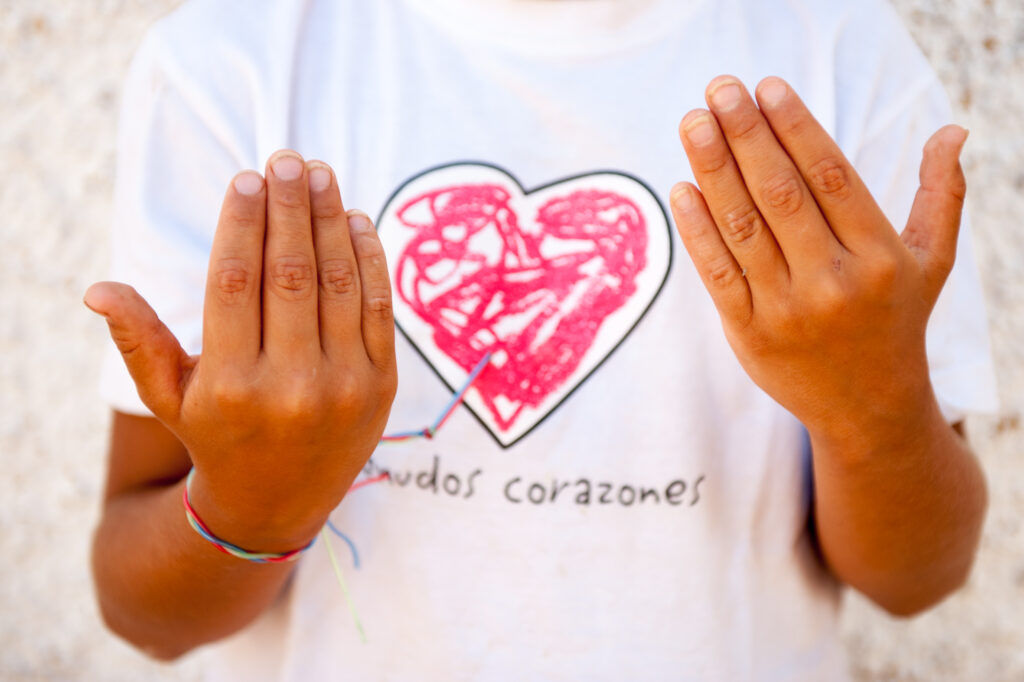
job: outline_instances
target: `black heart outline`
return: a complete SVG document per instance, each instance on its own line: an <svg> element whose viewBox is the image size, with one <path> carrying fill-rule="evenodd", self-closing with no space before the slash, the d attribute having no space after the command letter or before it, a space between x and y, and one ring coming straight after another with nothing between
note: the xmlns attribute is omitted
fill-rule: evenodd
<svg viewBox="0 0 1024 682"><path fill-rule="evenodd" d="M556 403L525 431L507 444L503 443L481 416L466 402L461 403L502 449L508 449L521 441L543 423L586 383L591 376L600 369L633 332L662 293L674 263L674 248L671 225L667 211L658 196L648 184L636 176L617 170L596 170L565 177L527 190L513 173L498 165L487 162L463 160L436 165L409 177L394 190L384 203L375 222L375 228L379 230L382 219L397 196L409 185L422 177L443 169L461 166L487 167L500 172L512 180L524 196L571 181L597 175L617 175L632 180L649 193L661 211L668 234L668 260L662 279L647 305L629 328L606 354ZM413 338L402 328L396 317L395 326L425 363L453 394L458 391L430 361Z"/></svg>

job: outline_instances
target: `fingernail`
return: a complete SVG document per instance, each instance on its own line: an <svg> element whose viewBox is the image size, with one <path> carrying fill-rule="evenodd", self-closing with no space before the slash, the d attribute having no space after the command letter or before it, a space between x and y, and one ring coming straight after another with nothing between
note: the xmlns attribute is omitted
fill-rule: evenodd
<svg viewBox="0 0 1024 682"><path fill-rule="evenodd" d="M682 183L674 187L670 195L670 201L679 211L687 212L693 208L695 204L693 194L688 185Z"/></svg>
<svg viewBox="0 0 1024 682"><path fill-rule="evenodd" d="M684 127L684 133L689 141L695 146L701 147L707 145L713 140L714 132L709 114L701 114Z"/></svg>
<svg viewBox="0 0 1024 682"><path fill-rule="evenodd" d="M83 304L92 312L99 315L103 315L104 314L91 305L86 295L83 299Z"/></svg>
<svg viewBox="0 0 1024 682"><path fill-rule="evenodd" d="M771 79L764 82L758 90L758 96L763 106L774 107L781 103L789 90L783 81L776 79Z"/></svg>
<svg viewBox="0 0 1024 682"><path fill-rule="evenodd" d="M331 173L327 168L320 166L315 166L311 168L309 175L309 183L310 189L314 192L320 192L325 190L331 185Z"/></svg>
<svg viewBox="0 0 1024 682"><path fill-rule="evenodd" d="M272 161L271 167L276 177L281 180L286 181L290 181L298 179L302 174L304 167L302 160L290 154L284 153Z"/></svg>
<svg viewBox="0 0 1024 682"><path fill-rule="evenodd" d="M97 285L94 284L87 289L83 296L83 304L92 312L105 318L108 316L96 307L95 302L90 300L95 298L96 294Z"/></svg>
<svg viewBox="0 0 1024 682"><path fill-rule="evenodd" d="M243 195L249 196L254 195L260 192L263 186L263 179L258 173L251 171L246 171L237 175L234 181L234 186L237 192Z"/></svg>
<svg viewBox="0 0 1024 682"><path fill-rule="evenodd" d="M374 229L370 218L363 212L357 209L354 209L347 212L347 214L350 230L354 232L361 233L371 232Z"/></svg>
<svg viewBox="0 0 1024 682"><path fill-rule="evenodd" d="M715 108L721 111L729 111L739 104L741 97L741 91L738 85L733 82L727 82L717 87L711 94L710 97L711 102Z"/></svg>
<svg viewBox="0 0 1024 682"><path fill-rule="evenodd" d="M962 138L959 145L959 152L962 152L965 145L970 135L970 130L965 128L961 126L960 128L962 132Z"/></svg>

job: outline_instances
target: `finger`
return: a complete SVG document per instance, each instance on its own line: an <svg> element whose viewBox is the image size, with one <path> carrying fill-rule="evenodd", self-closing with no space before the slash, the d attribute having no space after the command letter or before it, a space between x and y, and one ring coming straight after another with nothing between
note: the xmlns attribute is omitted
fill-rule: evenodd
<svg viewBox="0 0 1024 682"><path fill-rule="evenodd" d="M932 302L936 299L955 261L958 235L966 191L966 184L959 157L967 136L967 131L959 126L949 125L936 132L925 145L920 172L920 185L906 227L901 236L903 241L919 261L928 281Z"/></svg>
<svg viewBox="0 0 1024 682"><path fill-rule="evenodd" d="M688 183L679 183L673 189L670 196L670 205L679 234L703 282L722 317L741 324L749 320L752 314L752 299L750 290L743 271L724 241L699 191Z"/></svg>
<svg viewBox="0 0 1024 682"><path fill-rule="evenodd" d="M361 310L361 325L364 344L371 362L382 370L390 370L394 364L394 324L390 282L384 251L372 222L364 212L348 211L348 221L352 241L358 264L362 305Z"/></svg>
<svg viewBox="0 0 1024 682"><path fill-rule="evenodd" d="M364 355L361 327L361 302L358 266L349 233L348 221L334 176L329 166L318 161L308 164L313 235L318 270L319 294L320 344L327 356L357 352Z"/></svg>
<svg viewBox="0 0 1024 682"><path fill-rule="evenodd" d="M798 168L837 240L847 249L856 253L877 245L879 239L894 241L895 235L884 214L861 179L833 139L814 117L797 95L782 79L772 77L762 81L757 88L757 96L763 113L770 125L774 134Z"/></svg>
<svg viewBox="0 0 1024 682"><path fill-rule="evenodd" d="M733 77L725 76L714 80L708 87L707 100L719 124L755 204L769 226L781 250L794 273L813 271L822 263L829 263L839 250L839 245L822 215L796 166L779 143L766 120L742 84Z"/></svg>
<svg viewBox="0 0 1024 682"><path fill-rule="evenodd" d="M254 362L259 355L261 343L261 311L260 290L266 217L266 193L263 178L255 171L246 171L236 176L229 186L222 207L210 255L203 314L203 353L218 367L225 363Z"/></svg>
<svg viewBox="0 0 1024 682"><path fill-rule="evenodd" d="M148 303L129 285L113 282L101 282L92 285L84 294L84 302L90 309L106 318L111 336L116 345L135 384L141 399L156 417L171 425L180 411L183 395L184 375L190 367L190 359L172 333L160 320Z"/></svg>
<svg viewBox="0 0 1024 682"><path fill-rule="evenodd" d="M317 294L316 260L313 246L308 187L305 164L297 153L285 150L272 156L267 165L268 198L267 203L267 231L264 249L263 302L263 348L268 355L289 360L318 357L320 352Z"/></svg>
<svg viewBox="0 0 1024 682"><path fill-rule="evenodd" d="M725 244L741 268L745 269L752 287L774 290L784 287L789 280L789 270L773 234L768 228L752 199L720 129L713 116L706 111L698 110L688 114L680 124L680 136L696 179L711 214Z"/></svg>

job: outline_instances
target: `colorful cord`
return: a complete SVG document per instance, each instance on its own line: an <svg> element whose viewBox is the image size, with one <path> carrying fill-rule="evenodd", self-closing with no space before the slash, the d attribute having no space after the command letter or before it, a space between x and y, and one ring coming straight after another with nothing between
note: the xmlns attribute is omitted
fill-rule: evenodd
<svg viewBox="0 0 1024 682"><path fill-rule="evenodd" d="M381 438L381 443L389 443L400 442L420 438L431 439L447 421L464 398L469 389L491 359L492 353L488 351L471 371L463 385L453 396L432 425L418 431L404 432L395 434L385 435ZM359 559L357 550L353 541L328 520L327 527L348 545L352 553L355 568L359 569ZM350 487L349 493L362 487L388 479L390 475L386 472L377 476L356 482Z"/></svg>
<svg viewBox="0 0 1024 682"><path fill-rule="evenodd" d="M358 553L354 542L328 519L326 526L328 528L348 545L353 557L354 568L358 570L360 567L360 562Z"/></svg>
<svg viewBox="0 0 1024 682"><path fill-rule="evenodd" d="M222 552L254 563L277 563L294 561L314 544L316 537L304 547L284 553L263 553L251 552L221 539L217 538L200 519L190 503L190 488L195 471L194 467L188 474L183 492L183 502L187 519L192 528L201 536Z"/></svg>
<svg viewBox="0 0 1024 682"><path fill-rule="evenodd" d="M381 439L382 444L406 441L418 438L431 439L447 421L464 398L466 393L489 362L492 354L488 352L474 368L461 388L453 396L434 423L422 430L385 435ZM325 527L320 532L342 594L357 630L363 643L367 642L366 635L343 574L328 533L328 529L345 542L352 553L354 566L358 570L360 566L358 551L353 541L332 523L329 519ZM349 492L368 485L388 479L390 475L386 472L377 476L359 481L352 485Z"/></svg>
<svg viewBox="0 0 1024 682"><path fill-rule="evenodd" d="M476 379L490 361L492 353L488 352L478 363L470 373L461 388L455 393L438 418L433 424L419 431L401 432L396 434L384 435L381 439L381 443L389 443L405 441L420 438L432 439L459 405L463 402L465 395Z"/></svg>
<svg viewBox="0 0 1024 682"><path fill-rule="evenodd" d="M201 536L222 552L254 563L277 563L294 561L315 543L316 537L302 548L283 553L258 553L249 551L216 537L200 519L191 505L190 498L191 483L195 472L194 467L188 474L183 492L183 502L187 519L191 527ZM395 443L420 438L432 439L463 401L466 393L491 359L492 353L488 352L476 365L461 388L455 393L435 422L422 430L385 435L381 439L381 443ZM361 566L355 543L329 520L320 532L337 580L362 642L366 643L366 636L329 536L328 529L344 541L352 553L354 566L357 570ZM350 487L349 492L388 479L390 474L386 473L356 482Z"/></svg>
<svg viewBox="0 0 1024 682"><path fill-rule="evenodd" d="M326 527L320 532L336 577L351 616L363 643L367 642L366 635L355 607L342 572L332 546Z"/></svg>

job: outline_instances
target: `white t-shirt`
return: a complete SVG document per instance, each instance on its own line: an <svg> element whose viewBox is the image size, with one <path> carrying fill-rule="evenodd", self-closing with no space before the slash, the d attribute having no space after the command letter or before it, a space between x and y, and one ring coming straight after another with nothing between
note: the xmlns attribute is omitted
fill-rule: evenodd
<svg viewBox="0 0 1024 682"><path fill-rule="evenodd" d="M703 87L718 73L733 73L751 85L771 73L788 79L854 162L896 226L909 214L923 142L951 117L942 88L891 9L879 0L851 2L811 0L334 0L217 2L193 0L154 27L138 53L126 90L119 155L113 275L138 287L191 353L199 351L206 262L223 190L238 169L259 168L273 151L286 146L334 165L346 204L376 215L395 281L400 386L388 430L420 429L433 421L472 366L489 351L492 359L466 400L434 438L382 446L365 469L368 477L388 470L392 479L353 492L331 518L358 546L361 567L344 566L369 641L360 642L320 542L304 557L286 594L261 620L209 652L212 680L358 680L841 680L847 676L835 633L840 587L820 563L809 529L809 450L802 426L747 378L725 342L719 319L663 210L668 188L692 177L675 131L681 115L703 103ZM966 230L956 266L933 316L927 340L933 383L948 418L994 407L994 384L978 279ZM119 410L146 414L115 352L105 363L102 393Z"/></svg>

